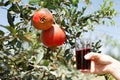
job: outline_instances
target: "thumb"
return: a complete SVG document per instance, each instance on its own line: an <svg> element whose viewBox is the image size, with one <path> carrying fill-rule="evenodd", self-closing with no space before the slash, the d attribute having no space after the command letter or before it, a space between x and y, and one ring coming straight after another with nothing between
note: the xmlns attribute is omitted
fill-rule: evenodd
<svg viewBox="0 0 120 80"><path fill-rule="evenodd" d="M84 56L86 60L89 60L92 59L90 60L95 59L99 59L100 55L101 54L91 52L89 53Z"/></svg>

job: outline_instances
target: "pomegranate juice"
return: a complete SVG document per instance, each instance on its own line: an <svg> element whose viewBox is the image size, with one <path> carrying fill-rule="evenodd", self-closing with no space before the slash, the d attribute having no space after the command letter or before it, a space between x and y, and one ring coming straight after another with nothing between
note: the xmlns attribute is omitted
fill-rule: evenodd
<svg viewBox="0 0 120 80"><path fill-rule="evenodd" d="M90 48L85 48L77 50L76 51L76 61L77 67L76 65L77 69L85 70L86 69L90 69L90 62L92 61L88 60L85 60L84 58L85 54L89 53L90 52Z"/></svg>

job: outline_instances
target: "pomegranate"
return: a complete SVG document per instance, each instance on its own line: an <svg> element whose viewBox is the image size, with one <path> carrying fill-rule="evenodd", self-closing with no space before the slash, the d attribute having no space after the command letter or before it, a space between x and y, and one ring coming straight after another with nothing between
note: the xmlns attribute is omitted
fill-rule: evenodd
<svg viewBox="0 0 120 80"><path fill-rule="evenodd" d="M36 10L33 15L31 19L32 24L36 29L41 30L46 30L50 28L52 26L53 22L54 22L52 13L46 8L41 8L40 10Z"/></svg>
<svg viewBox="0 0 120 80"><path fill-rule="evenodd" d="M42 43L46 46L50 47L54 47L62 45L65 41L66 40L66 36L64 30L60 28L61 27L57 24L53 24L52 27L47 30L43 30L41 33L40 38Z"/></svg>

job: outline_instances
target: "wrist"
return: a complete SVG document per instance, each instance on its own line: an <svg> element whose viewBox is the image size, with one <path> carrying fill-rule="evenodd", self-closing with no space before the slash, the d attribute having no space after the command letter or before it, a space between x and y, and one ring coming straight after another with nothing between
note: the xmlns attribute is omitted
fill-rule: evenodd
<svg viewBox="0 0 120 80"><path fill-rule="evenodd" d="M113 59L112 63L109 65L108 69L108 73L109 73L114 76L117 80L120 80L120 62L116 60Z"/></svg>

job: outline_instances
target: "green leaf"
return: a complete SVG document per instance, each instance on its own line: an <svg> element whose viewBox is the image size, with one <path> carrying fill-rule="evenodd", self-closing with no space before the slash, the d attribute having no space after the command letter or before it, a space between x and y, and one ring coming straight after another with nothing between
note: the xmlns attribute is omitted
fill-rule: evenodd
<svg viewBox="0 0 120 80"><path fill-rule="evenodd" d="M70 51L70 49L66 49L68 50L65 50L64 57L66 57L66 56Z"/></svg>
<svg viewBox="0 0 120 80"><path fill-rule="evenodd" d="M24 36L20 36L18 35L21 40L26 41L30 43L32 43L32 40L27 38L27 35L26 37L24 33Z"/></svg>
<svg viewBox="0 0 120 80"><path fill-rule="evenodd" d="M91 3L90 0L84 0L87 5Z"/></svg>
<svg viewBox="0 0 120 80"><path fill-rule="evenodd" d="M111 7L113 6L113 2L111 0L109 3L110 8Z"/></svg>
<svg viewBox="0 0 120 80"><path fill-rule="evenodd" d="M35 64L38 64L42 59L44 55L43 52L39 52L36 57L36 61Z"/></svg>
<svg viewBox="0 0 120 80"><path fill-rule="evenodd" d="M20 41L17 41L17 47L20 48L21 48L22 44Z"/></svg>
<svg viewBox="0 0 120 80"><path fill-rule="evenodd" d="M43 0L45 1L40 1L40 6L44 7L47 6L47 1Z"/></svg>
<svg viewBox="0 0 120 80"><path fill-rule="evenodd" d="M17 4L12 4L12 5L9 9L9 11L14 11L12 12L20 13L22 7L20 6L16 3Z"/></svg>
<svg viewBox="0 0 120 80"><path fill-rule="evenodd" d="M70 0L71 3L75 6L77 6L79 1L80 0Z"/></svg>
<svg viewBox="0 0 120 80"><path fill-rule="evenodd" d="M2 26L9 31L11 32L9 33L16 34L17 31L12 27L10 26Z"/></svg>
<svg viewBox="0 0 120 80"><path fill-rule="evenodd" d="M13 26L14 28L14 22L13 24L15 17L16 16L12 16L12 15L8 9L7 14L7 18L8 22L12 28Z"/></svg>
<svg viewBox="0 0 120 80"><path fill-rule="evenodd" d="M76 35L76 37L79 37L81 34L81 32L78 32Z"/></svg>
<svg viewBox="0 0 120 80"><path fill-rule="evenodd" d="M61 56L57 56L58 60L62 63L60 64L67 66L67 63L65 59Z"/></svg>
<svg viewBox="0 0 120 80"><path fill-rule="evenodd" d="M41 1L39 0L29 0L29 4L32 5L36 5Z"/></svg>
<svg viewBox="0 0 120 80"><path fill-rule="evenodd" d="M2 35L6 34L1 30L0 31L0 35L4 36Z"/></svg>
<svg viewBox="0 0 120 80"><path fill-rule="evenodd" d="M5 2L4 6L7 6L12 2L8 0L9 1Z"/></svg>
<svg viewBox="0 0 120 80"><path fill-rule="evenodd" d="M50 62L49 60L44 60L44 64L43 62L44 66L48 66Z"/></svg>
<svg viewBox="0 0 120 80"><path fill-rule="evenodd" d="M18 40L16 38L14 39L8 43L10 44L8 45L16 45L16 43Z"/></svg>

